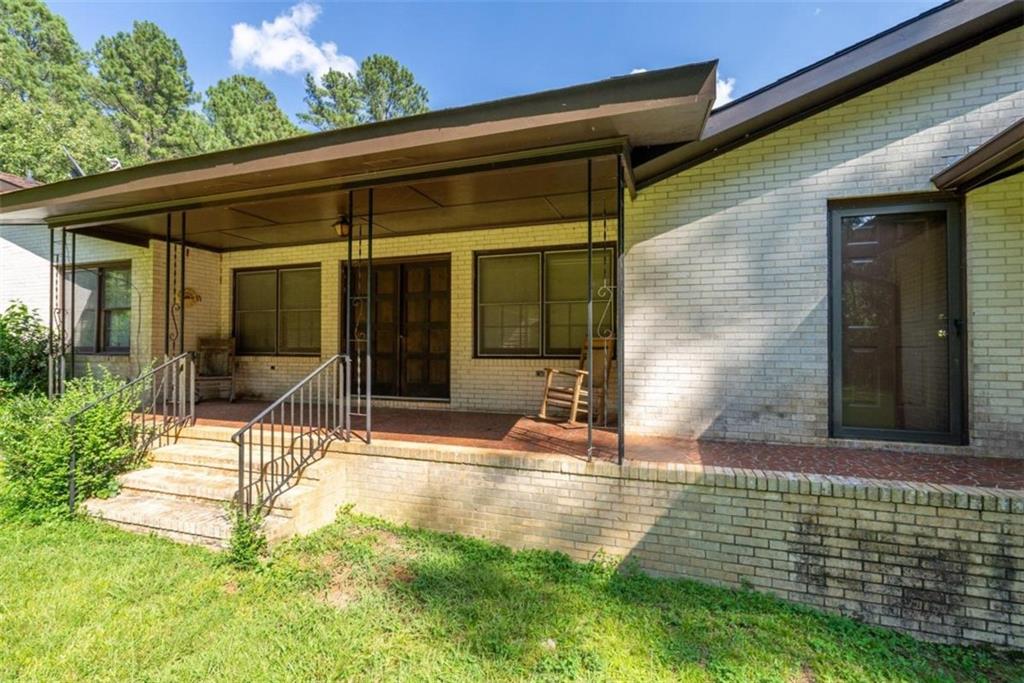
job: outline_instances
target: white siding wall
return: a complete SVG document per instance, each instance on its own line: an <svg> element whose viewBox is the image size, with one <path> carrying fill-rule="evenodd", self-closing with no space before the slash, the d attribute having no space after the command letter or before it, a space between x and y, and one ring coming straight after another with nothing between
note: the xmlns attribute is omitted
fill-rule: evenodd
<svg viewBox="0 0 1024 683"><path fill-rule="evenodd" d="M81 374L90 366L103 366L124 377L134 376L148 363L152 352L152 336L149 321L152 314L152 253L149 249L80 236L76 242L76 263L83 265L125 261L131 263L132 301L131 332L131 355L81 354L76 355L76 374ZM0 308L5 309L13 301L18 300L37 311L45 324L49 319L49 234L46 226L5 226L0 229ZM84 290L79 289L76 294L76 315L80 315L84 298ZM70 265L71 250L69 237L67 261ZM60 251L59 232L55 248ZM66 303L70 309L70 291Z"/></svg>

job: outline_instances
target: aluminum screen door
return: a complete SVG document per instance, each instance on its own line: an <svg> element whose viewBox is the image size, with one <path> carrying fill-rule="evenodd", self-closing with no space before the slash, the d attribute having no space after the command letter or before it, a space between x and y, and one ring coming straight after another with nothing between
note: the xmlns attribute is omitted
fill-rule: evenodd
<svg viewBox="0 0 1024 683"><path fill-rule="evenodd" d="M835 209L832 216L832 427L834 436L939 442L958 442L962 428L961 370L960 243L958 206L951 203Z"/></svg>

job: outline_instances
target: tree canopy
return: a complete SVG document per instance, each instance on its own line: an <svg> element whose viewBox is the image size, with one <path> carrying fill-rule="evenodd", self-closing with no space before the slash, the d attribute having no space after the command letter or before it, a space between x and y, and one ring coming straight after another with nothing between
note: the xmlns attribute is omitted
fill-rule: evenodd
<svg viewBox="0 0 1024 683"><path fill-rule="evenodd" d="M103 36L97 41L93 57L99 82L99 99L114 123L127 159L131 163L168 158L195 151L187 119L188 107L198 101L183 52L179 44L150 21L135 21L131 32L119 32L112 36Z"/></svg>
<svg viewBox="0 0 1024 683"><path fill-rule="evenodd" d="M311 74L307 74L305 102L309 111L298 115L300 120L320 130L326 130L385 120L422 113L428 111L428 94L426 89L416 81L411 71L389 55L374 54L362 61L356 74L352 75L330 70L318 82Z"/></svg>
<svg viewBox="0 0 1024 683"><path fill-rule="evenodd" d="M63 18L53 13L40 0L0 0L0 170L31 176L46 182L67 178L69 165L63 148L76 157L87 173L107 169L106 155L116 155L118 151L113 126L101 113L95 98L96 82L88 67L87 56L74 40Z"/></svg>
<svg viewBox="0 0 1024 683"><path fill-rule="evenodd" d="M273 92L257 77L237 74L221 80L202 93L197 92L181 45L151 21L135 21L131 30L100 37L91 51L81 49L61 16L51 11L42 0L0 0L0 170L51 182L69 177L70 165L66 155L71 154L87 174L105 171L117 160L124 166L276 140L305 133L282 111ZM355 76L329 70L322 78L305 77L307 111L298 115L300 121L315 129L326 130L426 112L429 94L408 69L390 56L375 54L363 60Z"/></svg>
<svg viewBox="0 0 1024 683"><path fill-rule="evenodd" d="M276 97L270 89L259 79L245 75L233 75L208 88L203 108L205 115L215 130L226 142L226 146L241 146L266 142L298 135L302 132L279 108Z"/></svg>

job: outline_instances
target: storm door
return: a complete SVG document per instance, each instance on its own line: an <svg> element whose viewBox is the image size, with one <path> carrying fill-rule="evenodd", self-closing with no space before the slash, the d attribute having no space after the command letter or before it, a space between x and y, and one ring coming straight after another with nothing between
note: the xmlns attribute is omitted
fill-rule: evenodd
<svg viewBox="0 0 1024 683"><path fill-rule="evenodd" d="M832 341L832 434L840 437L945 442L960 441L962 429L962 334L959 208L955 203L930 203L913 205L835 209L831 218L832 262L831 319Z"/></svg>

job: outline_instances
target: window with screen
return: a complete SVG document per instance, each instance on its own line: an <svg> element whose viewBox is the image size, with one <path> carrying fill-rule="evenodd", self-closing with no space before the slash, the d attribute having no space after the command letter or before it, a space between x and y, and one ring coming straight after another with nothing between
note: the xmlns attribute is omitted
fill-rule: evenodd
<svg viewBox="0 0 1024 683"><path fill-rule="evenodd" d="M234 329L238 353L249 354L317 355L320 350L320 337L321 283L319 267L295 267L240 271L235 272L234 317Z"/></svg>
<svg viewBox="0 0 1024 683"><path fill-rule="evenodd" d="M73 274L75 305L74 344L77 351L83 353L126 353L130 352L131 330L131 269L129 264L117 264L108 266L90 266L76 269Z"/></svg>
<svg viewBox="0 0 1024 683"><path fill-rule="evenodd" d="M486 254L478 255L476 265L476 347L478 356L538 356L577 357L587 337L587 249L558 248L525 253ZM614 312L614 250L604 246L593 249L593 336L612 336L615 328Z"/></svg>

